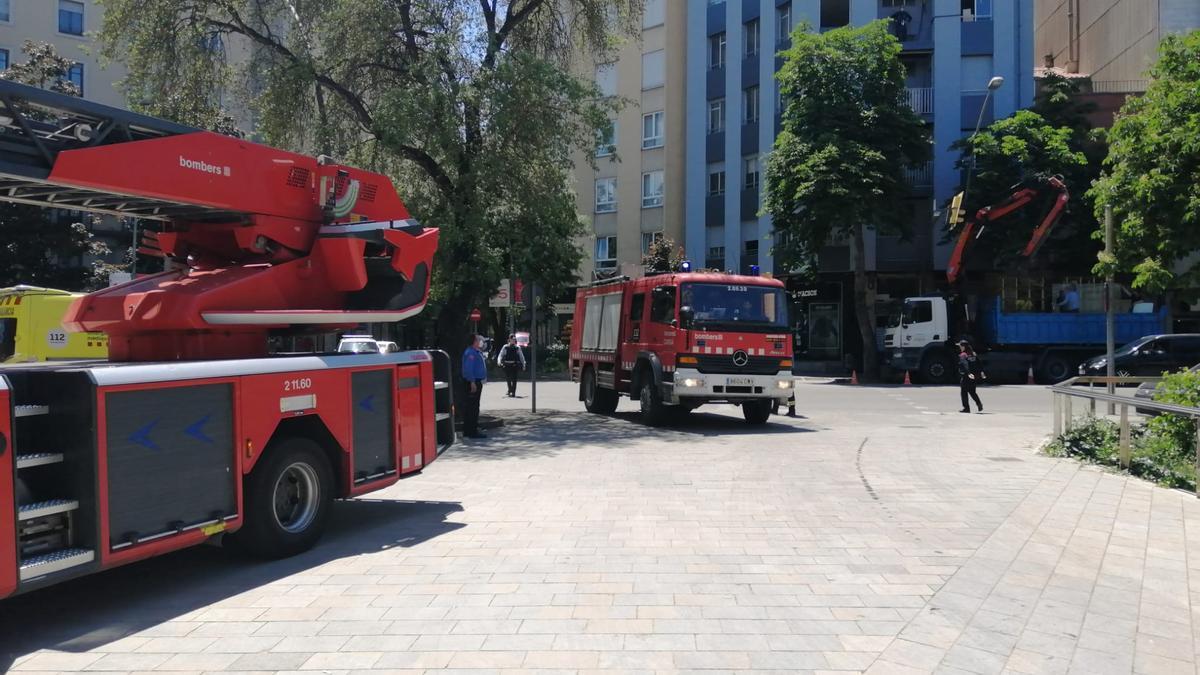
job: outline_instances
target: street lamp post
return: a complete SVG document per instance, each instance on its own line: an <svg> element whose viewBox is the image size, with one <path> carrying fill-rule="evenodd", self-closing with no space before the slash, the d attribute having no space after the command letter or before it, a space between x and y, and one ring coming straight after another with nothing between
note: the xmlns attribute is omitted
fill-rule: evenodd
<svg viewBox="0 0 1200 675"><path fill-rule="evenodd" d="M969 144L971 147L971 164L968 170L964 188L962 202L963 208L967 208L967 199L969 192L971 181L976 165L976 155L972 141L979 132L986 107L992 93L1000 88L1004 83L1004 78L1001 76L993 76L988 82L986 95L979 112L976 126L969 140ZM982 230L978 233L981 234Z"/></svg>

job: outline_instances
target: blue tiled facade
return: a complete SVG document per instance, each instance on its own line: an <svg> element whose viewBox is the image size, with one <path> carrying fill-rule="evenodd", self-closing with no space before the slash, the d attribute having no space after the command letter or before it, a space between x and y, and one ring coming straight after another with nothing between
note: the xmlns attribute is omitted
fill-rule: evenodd
<svg viewBox="0 0 1200 675"><path fill-rule="evenodd" d="M764 271L773 270L770 217L759 215L759 188L746 185L746 159L769 153L780 125L775 73L781 62L775 54L788 45L777 22L786 16L793 27L803 21L825 30L846 24L859 25L903 11L911 18L904 27L902 41L914 106L932 126L935 157L930 167L912 174L915 244L873 239L867 246L868 268L877 271L925 273L944 269L950 251L935 228L933 215L961 183L950 145L974 129L991 75L1001 75L1005 86L994 92L983 111L982 124L1030 105L1033 99L1033 0L689 0L687 35L687 128L685 245L690 257L739 271L757 263ZM724 129L710 132L710 103L724 98ZM746 24L757 19L760 48L756 54L746 55ZM745 120L745 91L757 85L758 120ZM725 35L724 67L712 67L714 36ZM724 166L724 194L711 194L709 172ZM845 272L848 258L835 252L829 256L829 272ZM720 250L724 257L702 255Z"/></svg>

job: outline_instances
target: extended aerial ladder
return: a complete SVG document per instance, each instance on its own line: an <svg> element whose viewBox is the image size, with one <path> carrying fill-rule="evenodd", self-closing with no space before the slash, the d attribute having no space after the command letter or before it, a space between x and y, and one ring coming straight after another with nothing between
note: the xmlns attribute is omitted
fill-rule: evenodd
<svg viewBox="0 0 1200 675"><path fill-rule="evenodd" d="M1049 189L1056 193L1052 206L1039 223L1021 253L1022 257L1029 259L1041 248L1050 232L1061 219L1069 199L1069 193L1062 178L1055 176L1037 180L1032 184L1019 185L1004 201L980 208L972 219L967 220L959 235L953 252L947 266L947 279L952 286L962 275L965 258L972 245L983 232L987 225L1028 206ZM962 196L960 192L950 210L950 219L952 223L956 221Z"/></svg>
<svg viewBox="0 0 1200 675"><path fill-rule="evenodd" d="M149 232L140 251L165 257L171 270L88 295L66 318L68 329L108 333L111 360L135 361L246 357L265 354L269 330L306 325L340 326L400 320L418 313L426 302L437 232L413 221L387 176L157 119L10 82L0 80L0 200L159 221L162 230Z"/></svg>

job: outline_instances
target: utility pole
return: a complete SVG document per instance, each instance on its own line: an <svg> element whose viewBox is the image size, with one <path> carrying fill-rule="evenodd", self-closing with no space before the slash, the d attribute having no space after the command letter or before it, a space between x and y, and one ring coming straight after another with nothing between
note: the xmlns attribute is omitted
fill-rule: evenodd
<svg viewBox="0 0 1200 675"><path fill-rule="evenodd" d="M1105 281L1106 333L1106 374L1108 378L1113 378L1115 374L1114 352L1115 348L1115 322L1114 318L1115 304L1115 286L1111 265ZM1104 215L1105 237L1105 255L1109 260L1114 254L1114 228L1112 207L1106 205ZM1115 395L1115 385L1110 379L1107 386L1108 395ZM1115 414L1115 404L1109 402L1108 407L1108 415Z"/></svg>
<svg viewBox="0 0 1200 675"><path fill-rule="evenodd" d="M537 353L538 313L537 307L538 287L536 282L530 281L530 300L531 322L529 334L530 338L531 404L531 413L537 413L536 409Z"/></svg>
<svg viewBox="0 0 1200 675"><path fill-rule="evenodd" d="M518 300L515 296L515 283L513 265L510 258L510 272L508 276L508 290L509 304L506 309L508 316L508 335L513 335L515 332L515 307Z"/></svg>

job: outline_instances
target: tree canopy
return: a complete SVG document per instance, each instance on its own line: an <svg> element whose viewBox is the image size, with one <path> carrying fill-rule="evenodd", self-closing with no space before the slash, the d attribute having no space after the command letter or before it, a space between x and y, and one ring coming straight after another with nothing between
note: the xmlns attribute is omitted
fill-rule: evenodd
<svg viewBox="0 0 1200 675"><path fill-rule="evenodd" d="M1072 128L1055 126L1033 110L1020 110L1010 117L996 121L972 137L962 139L953 146L963 152L957 166L965 171L973 170L971 188L966 198L965 212L971 216L984 206L997 203L1008 197L1018 185L1037 186L1043 177L1062 175L1070 193L1072 205L1084 203L1088 160L1082 151L1074 149ZM984 230L972 256L977 259L990 258L991 267L1004 268L1015 260L1039 221L1045 216L1057 194L1048 192L1027 208ZM1078 208L1065 215L1055 232L1056 237L1045 245L1039 256L1043 260L1066 256L1078 271L1087 271L1095 261L1095 249L1091 237L1095 224L1088 207Z"/></svg>
<svg viewBox="0 0 1200 675"><path fill-rule="evenodd" d="M961 152L957 167L964 172L972 171L971 188L964 206L967 214L975 214L981 207L1004 200L1019 184L1035 185L1045 177L1061 175L1071 195L1067 211L1051 237L1039 252L1035 265L1070 273L1084 274L1094 265L1099 246L1092 236L1098 226L1087 190L1099 174L1106 147L1102 131L1093 129L1087 116L1096 106L1082 99L1078 81L1051 74L1042 79L1033 107L992 123L975 135L956 142L953 147ZM988 260L992 268L1007 268L1027 241L1033 229L1047 212L1055 195L1048 194L1023 211L1011 215L998 227L985 228L971 256L978 260ZM946 239L952 238L956 232L947 230Z"/></svg>
<svg viewBox="0 0 1200 675"><path fill-rule="evenodd" d="M425 225L443 228L434 273L433 305L441 345L455 349L465 340L467 312L487 297L511 268L519 277L539 281L550 291L573 282L582 256L574 242L582 230L569 174L573 150L594 151L596 130L606 124L617 104L570 70L573 54L607 54L620 36L640 26L641 0L328 0L321 2L285 0L101 0L107 13L98 39L104 55L127 63L129 75L124 84L131 103L142 112L212 128L227 114L253 122L253 133L266 143L310 154L324 154L392 176L410 209Z"/></svg>
<svg viewBox="0 0 1200 675"><path fill-rule="evenodd" d="M788 269L810 268L821 249L831 244L850 241L855 271L857 317L863 341L864 368L870 375L876 371L874 294L865 271L865 230L873 226L878 232L908 234L913 221L904 203L910 192L904 176L905 168L927 162L931 155L929 129L907 104L904 67L899 59L901 45L889 32L886 20L858 28L842 28L814 34L806 24L796 28L777 77L785 103L782 128L768 162L763 209L772 215L776 236L774 253L781 267Z"/></svg>
<svg viewBox="0 0 1200 675"><path fill-rule="evenodd" d="M1098 274L1112 269L1134 273L1133 287L1152 292L1197 285L1200 275L1193 253L1200 248L1200 30L1184 36L1170 35L1161 42L1158 59L1149 72L1151 79L1145 95L1130 98L1121 109L1109 134L1110 150L1102 177L1092 191L1098 219L1107 205L1112 207L1116 224L1116 256L1097 265Z"/></svg>

